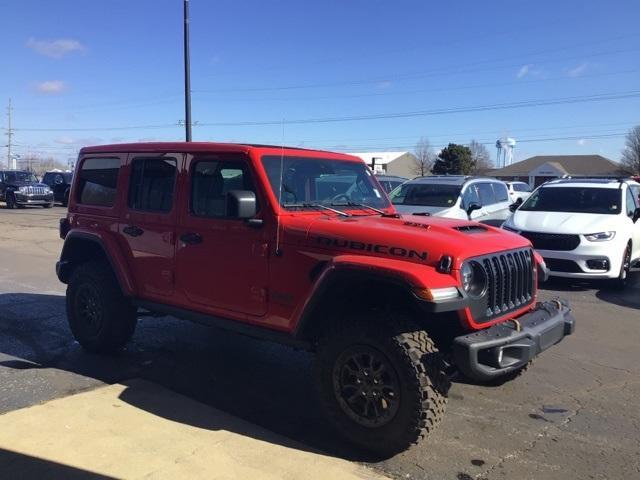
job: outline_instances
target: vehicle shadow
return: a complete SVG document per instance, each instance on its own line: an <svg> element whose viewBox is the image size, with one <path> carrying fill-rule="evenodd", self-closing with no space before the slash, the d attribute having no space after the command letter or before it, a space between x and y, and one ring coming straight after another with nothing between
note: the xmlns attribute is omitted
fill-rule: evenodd
<svg viewBox="0 0 640 480"><path fill-rule="evenodd" d="M86 353L73 339L67 325L64 296L32 294L0 294L0 367L16 370L37 369L58 369L109 384L140 378L150 381L263 428L250 429L245 422L227 422L219 424L188 411L172 408L159 399L137 391L135 385L130 386L122 393L122 399L131 405L164 418L202 428L213 429L236 429L238 434L251 436L267 442L277 442L287 447L326 454L353 461L373 462L382 460L339 440L326 423L314 392L311 368L311 355L294 349L170 318L144 318L140 320L134 338L123 352L112 357ZM87 388L86 381L80 389L67 384L60 395Z"/></svg>
<svg viewBox="0 0 640 480"><path fill-rule="evenodd" d="M25 479L54 480L58 479L75 480L105 480L114 478L74 467L35 457L3 449L0 449L0 478L9 479Z"/></svg>
<svg viewBox="0 0 640 480"><path fill-rule="evenodd" d="M635 309L640 309L640 268L633 268L627 282L627 286L621 290L605 280L588 280L553 277L543 284L544 290L562 292L582 292L595 290L596 297L600 300L620 306Z"/></svg>

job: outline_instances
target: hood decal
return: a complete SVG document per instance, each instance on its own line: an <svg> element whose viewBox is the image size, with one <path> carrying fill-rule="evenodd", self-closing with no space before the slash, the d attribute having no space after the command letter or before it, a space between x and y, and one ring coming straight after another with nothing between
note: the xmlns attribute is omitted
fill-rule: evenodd
<svg viewBox="0 0 640 480"><path fill-rule="evenodd" d="M428 257L428 252L424 251L419 251L398 246L393 246L381 244L368 243L357 241L322 236L318 236L313 240L318 244L325 247L332 247L362 251L374 252L380 254L399 257L414 258L419 260L426 261Z"/></svg>

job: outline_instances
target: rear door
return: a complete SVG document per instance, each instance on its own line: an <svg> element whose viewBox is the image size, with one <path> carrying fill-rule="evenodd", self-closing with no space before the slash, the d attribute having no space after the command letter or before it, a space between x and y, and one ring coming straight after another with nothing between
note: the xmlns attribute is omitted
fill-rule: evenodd
<svg viewBox="0 0 640 480"><path fill-rule="evenodd" d="M498 182L493 182L491 183L494 193L494 202L491 208L491 214L492 220L502 222L508 218L510 214L509 206L512 204L506 184Z"/></svg>
<svg viewBox="0 0 640 480"><path fill-rule="evenodd" d="M176 194L177 176L183 162L183 155L176 153L130 154L127 161L128 179L128 188L126 205L120 218L118 229L119 238L124 245L140 297L167 302L167 297L174 293L174 262L175 252Z"/></svg>
<svg viewBox="0 0 640 480"><path fill-rule="evenodd" d="M262 195L255 187L255 177L247 157L243 154L231 154L188 155L186 164L187 178L184 197L189 199L187 211L181 212L177 234L177 284L190 305L197 306L202 310L214 313L222 310L257 316L265 315L267 308L268 258L267 226L256 227L241 219L227 217L225 203L227 193L231 190L247 190L255 192L258 200L258 218L261 214L260 207Z"/></svg>

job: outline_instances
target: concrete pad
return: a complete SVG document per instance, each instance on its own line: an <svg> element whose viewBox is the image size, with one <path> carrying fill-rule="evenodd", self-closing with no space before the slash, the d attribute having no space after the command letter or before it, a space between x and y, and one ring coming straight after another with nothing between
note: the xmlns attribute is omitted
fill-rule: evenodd
<svg viewBox="0 0 640 480"><path fill-rule="evenodd" d="M219 479L379 479L384 477L362 466L315 452L286 438L146 381L132 380L0 415L0 478L46 478L84 476L99 478L150 478L157 479L196 478Z"/></svg>

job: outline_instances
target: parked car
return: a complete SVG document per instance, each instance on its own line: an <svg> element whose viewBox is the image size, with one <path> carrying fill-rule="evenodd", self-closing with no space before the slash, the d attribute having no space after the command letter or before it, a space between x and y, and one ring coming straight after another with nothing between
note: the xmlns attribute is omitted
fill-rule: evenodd
<svg viewBox="0 0 640 480"><path fill-rule="evenodd" d="M512 203L505 183L494 178L445 175L437 176L420 177L409 181L396 188L390 195L393 205L399 213L419 215L424 214L449 218L462 219L468 219L496 226L501 225L510 214L509 208Z"/></svg>
<svg viewBox="0 0 640 480"><path fill-rule="evenodd" d="M531 195L532 189L528 184L524 182L513 181L511 182L505 182L507 186L511 203L520 203L527 199Z"/></svg>
<svg viewBox="0 0 640 480"><path fill-rule="evenodd" d="M53 172L46 172L43 177L42 182L50 187L54 194L54 201L59 202L64 206L68 206L68 201L72 180L73 174L69 172L51 171Z"/></svg>
<svg viewBox="0 0 640 480"><path fill-rule="evenodd" d="M316 352L313 378L329 420L340 433L359 446L386 455L403 450L434 428L444 415L449 375L455 368L479 382L518 375L535 356L573 332L574 322L566 301L537 303L537 280L544 275L542 261L526 239L473 221L398 215L365 163L358 156L282 147L204 143L115 144L81 149L67 215L59 225L64 244L56 269L59 280L67 284L66 301L70 329L80 345L91 352L112 352L122 348L134 333L139 309L148 314L171 315Z"/></svg>
<svg viewBox="0 0 640 480"><path fill-rule="evenodd" d="M640 192L640 183L627 179L580 178L550 181L538 188L515 212L502 227L526 237L544 258L551 275L570 278L611 279L622 288L625 284L631 265L640 258L640 204L638 200Z"/></svg>
<svg viewBox="0 0 640 480"><path fill-rule="evenodd" d="M0 200L4 201L7 209L12 209L17 207L32 206L41 206L45 208L49 208L53 206L53 193L48 186L39 182L34 174L26 171L6 170L0 172Z"/></svg>
<svg viewBox="0 0 640 480"><path fill-rule="evenodd" d="M397 187L407 181L409 180L403 177L398 176L386 175L380 175L376 174L376 178L383 188L387 194L389 193Z"/></svg>

